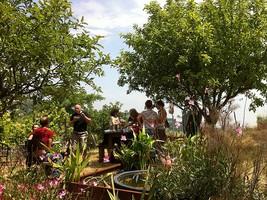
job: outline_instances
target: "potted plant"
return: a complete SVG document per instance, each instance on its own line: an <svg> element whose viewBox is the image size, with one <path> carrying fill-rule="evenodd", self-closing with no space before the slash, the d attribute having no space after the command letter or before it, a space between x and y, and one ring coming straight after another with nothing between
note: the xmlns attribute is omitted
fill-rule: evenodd
<svg viewBox="0 0 267 200"><path fill-rule="evenodd" d="M134 137L131 144L129 145L122 145L121 149L118 152L118 156L120 159L122 163L124 170L128 171L133 169L138 170L144 170L148 168L148 164L154 163L152 157L155 156L155 152L154 145L155 140L150 136L146 134L144 126L137 136L136 136L135 132L133 135Z"/></svg>

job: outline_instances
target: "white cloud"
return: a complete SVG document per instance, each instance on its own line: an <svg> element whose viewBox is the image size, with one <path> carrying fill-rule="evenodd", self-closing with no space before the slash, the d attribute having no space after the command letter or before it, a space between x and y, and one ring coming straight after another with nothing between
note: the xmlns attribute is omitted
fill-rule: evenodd
<svg viewBox="0 0 267 200"><path fill-rule="evenodd" d="M83 16L86 22L88 23L89 29L92 33L96 32L100 33L105 36L112 33L110 31L114 29L119 30L128 30L132 28L133 24L137 24L140 25L144 24L147 20L147 13L143 9L145 4L149 4L150 0L131 0L124 1L126 0L75 0L72 4L72 8L75 16L79 19ZM160 0L160 2L162 6L166 1Z"/></svg>

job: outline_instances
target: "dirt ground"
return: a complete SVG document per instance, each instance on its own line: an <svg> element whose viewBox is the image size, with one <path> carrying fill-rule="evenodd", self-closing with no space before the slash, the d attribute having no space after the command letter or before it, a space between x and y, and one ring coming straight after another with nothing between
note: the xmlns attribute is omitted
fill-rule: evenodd
<svg viewBox="0 0 267 200"><path fill-rule="evenodd" d="M99 161L98 148L94 149L93 148L90 152L90 161L88 165L82 172L82 173L87 174L93 173L105 168L111 167L112 166L117 164L111 163L106 163L102 162L100 163ZM106 152L105 152L106 154L108 153Z"/></svg>

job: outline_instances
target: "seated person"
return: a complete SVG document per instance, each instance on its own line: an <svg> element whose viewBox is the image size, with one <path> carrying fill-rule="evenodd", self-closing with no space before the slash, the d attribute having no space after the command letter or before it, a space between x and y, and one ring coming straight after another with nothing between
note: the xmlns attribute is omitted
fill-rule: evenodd
<svg viewBox="0 0 267 200"><path fill-rule="evenodd" d="M48 116L42 116L40 120L41 128L37 128L32 134L32 138L31 135L29 138L31 142L32 156L38 164L44 161L47 162L49 157L49 159L57 164L62 160L62 156L61 154L57 154L56 156L49 152L49 149L52 149L52 141L54 134L51 130L47 128L49 124L49 121ZM59 178L60 175L58 170L54 168L50 168L49 176L50 175L54 178Z"/></svg>
<svg viewBox="0 0 267 200"><path fill-rule="evenodd" d="M120 119L118 115L119 114L119 110L115 108L115 110L114 108L111 112L110 123L110 130L113 130L118 131L119 127L120 129L121 122L120 124Z"/></svg>
<svg viewBox="0 0 267 200"><path fill-rule="evenodd" d="M30 167L32 162L32 139L33 133L38 127L39 129L39 125L38 124L34 124L32 127L32 132L29 133L29 137L27 141L25 143L25 149L27 150L26 163L28 167Z"/></svg>
<svg viewBox="0 0 267 200"><path fill-rule="evenodd" d="M111 114L110 118L109 123L110 126L109 131L117 132L119 129L121 125L120 119L119 116L119 109L115 108L113 109L112 109L110 114ZM121 139L117 137L114 137L112 140L112 145L114 146L116 143L119 149L121 146ZM110 160L111 162L115 161L115 159L113 149L108 149L108 155L110 156ZM108 145L108 135L106 134L104 134L103 143L102 141L101 145ZM108 133L111 134L113 133Z"/></svg>

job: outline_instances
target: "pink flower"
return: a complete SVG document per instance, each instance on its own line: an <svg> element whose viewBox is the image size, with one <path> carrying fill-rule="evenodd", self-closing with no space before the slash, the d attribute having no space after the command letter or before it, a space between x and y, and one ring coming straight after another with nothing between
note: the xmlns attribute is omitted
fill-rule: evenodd
<svg viewBox="0 0 267 200"><path fill-rule="evenodd" d="M205 94L208 94L209 92L209 88L206 87L204 91Z"/></svg>
<svg viewBox="0 0 267 200"><path fill-rule="evenodd" d="M68 190L63 190L61 191L60 191L58 195L61 200L65 195L66 197L67 191Z"/></svg>
<svg viewBox="0 0 267 200"><path fill-rule="evenodd" d="M51 180L49 183L49 184L51 187L57 185L58 183L58 181L56 180Z"/></svg>
<svg viewBox="0 0 267 200"><path fill-rule="evenodd" d="M178 129L180 127L180 123L176 120L175 125L176 128Z"/></svg>
<svg viewBox="0 0 267 200"><path fill-rule="evenodd" d="M38 157L42 160L46 159L45 158L45 157L46 156L42 155Z"/></svg>
<svg viewBox="0 0 267 200"><path fill-rule="evenodd" d="M53 155L53 159L59 159L60 157L58 153L56 153Z"/></svg>
<svg viewBox="0 0 267 200"><path fill-rule="evenodd" d="M121 141L127 141L127 139L125 135L122 135L121 137Z"/></svg>
<svg viewBox="0 0 267 200"><path fill-rule="evenodd" d="M23 191L26 192L27 189L26 188L23 184L20 184L16 187L19 187L17 188Z"/></svg>
<svg viewBox="0 0 267 200"><path fill-rule="evenodd" d="M176 77L179 82L180 80L180 74L177 74Z"/></svg>
<svg viewBox="0 0 267 200"><path fill-rule="evenodd" d="M44 188L42 184L38 184L37 187L39 190L43 190Z"/></svg>
<svg viewBox="0 0 267 200"><path fill-rule="evenodd" d="M236 128L236 132L238 136L241 136L242 134L242 130L240 126Z"/></svg>
<svg viewBox="0 0 267 200"><path fill-rule="evenodd" d="M0 195L2 195L4 189L6 189L6 184L4 183L5 184L1 184L0 187Z"/></svg>
<svg viewBox="0 0 267 200"><path fill-rule="evenodd" d="M194 105L194 100L192 99L190 99L188 103L190 105Z"/></svg>
<svg viewBox="0 0 267 200"><path fill-rule="evenodd" d="M170 158L170 156L165 156L167 157L161 157L161 162L163 163L167 170L170 170L172 166L172 164L176 158Z"/></svg>
<svg viewBox="0 0 267 200"><path fill-rule="evenodd" d="M83 193L87 191L83 188L80 189L81 193Z"/></svg>
<svg viewBox="0 0 267 200"><path fill-rule="evenodd" d="M97 186L97 183L94 181L90 181L89 184L89 186Z"/></svg>
<svg viewBox="0 0 267 200"><path fill-rule="evenodd" d="M6 184L4 183L0 185L0 188L5 189L6 189Z"/></svg>
<svg viewBox="0 0 267 200"><path fill-rule="evenodd" d="M149 124L152 128L153 126L154 128L155 124L154 122L150 122Z"/></svg>
<svg viewBox="0 0 267 200"><path fill-rule="evenodd" d="M24 187L23 184L19 184L17 187L20 189Z"/></svg>
<svg viewBox="0 0 267 200"><path fill-rule="evenodd" d="M110 162L110 156L105 156L103 160L104 163L106 163Z"/></svg>

